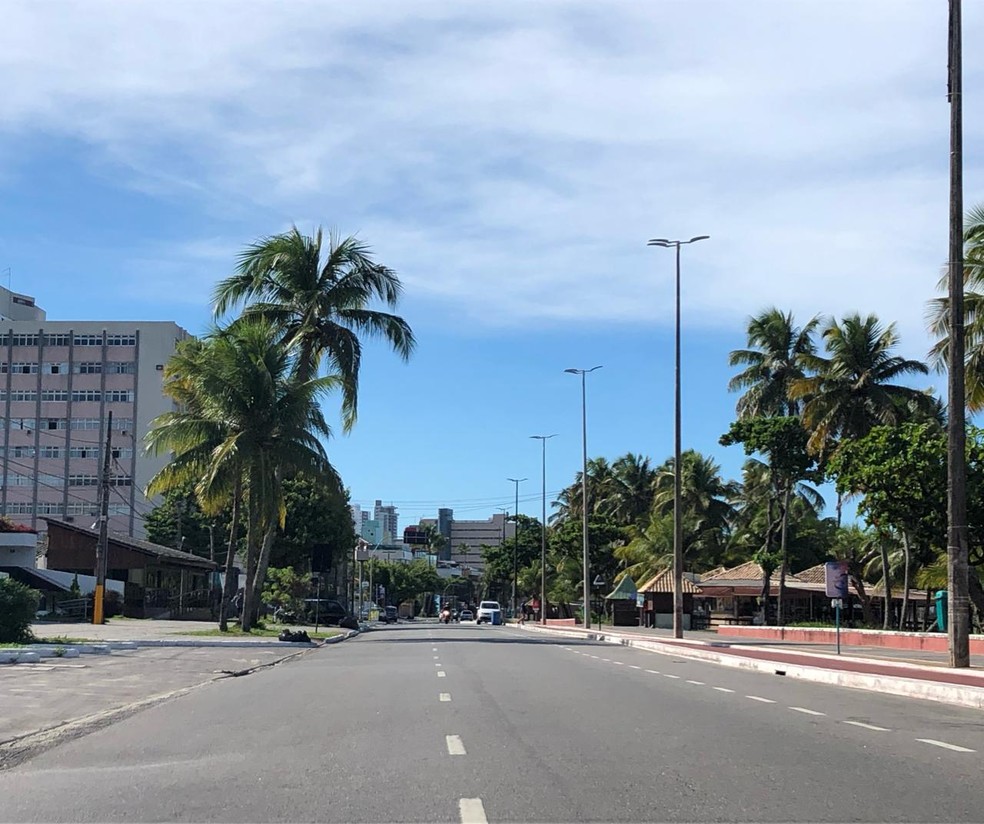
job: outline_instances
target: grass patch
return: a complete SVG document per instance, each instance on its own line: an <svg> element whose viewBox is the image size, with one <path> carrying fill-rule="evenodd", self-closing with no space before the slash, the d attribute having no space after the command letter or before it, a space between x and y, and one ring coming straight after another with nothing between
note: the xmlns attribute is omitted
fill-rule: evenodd
<svg viewBox="0 0 984 824"><path fill-rule="evenodd" d="M172 634L200 637L244 638L249 637L257 638L264 637L277 638L280 634L282 628L273 628L259 627L247 632L242 631L238 626L232 626L226 633L217 628L213 628L205 630L195 630L187 632L174 633ZM322 640L340 635L343 631L330 629L317 632L308 631L308 636L313 640Z"/></svg>
<svg viewBox="0 0 984 824"><path fill-rule="evenodd" d="M40 637L26 643L0 643L0 648L21 648L39 644L60 646L95 643L91 639L79 638L74 638L62 636L54 636L52 637Z"/></svg>

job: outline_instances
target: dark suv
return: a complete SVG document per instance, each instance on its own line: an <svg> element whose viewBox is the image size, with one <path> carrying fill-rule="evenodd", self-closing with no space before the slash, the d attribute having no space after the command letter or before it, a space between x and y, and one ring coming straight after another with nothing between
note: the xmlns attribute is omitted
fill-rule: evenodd
<svg viewBox="0 0 984 824"><path fill-rule="evenodd" d="M398 610L396 606L391 606L386 606L380 610L379 617L379 621L385 623L398 623Z"/></svg>
<svg viewBox="0 0 984 824"><path fill-rule="evenodd" d="M330 625L337 624L349 614L340 602L330 599L322 599L319 603L318 599L305 599L305 615L308 623L315 624L316 618L323 624Z"/></svg>

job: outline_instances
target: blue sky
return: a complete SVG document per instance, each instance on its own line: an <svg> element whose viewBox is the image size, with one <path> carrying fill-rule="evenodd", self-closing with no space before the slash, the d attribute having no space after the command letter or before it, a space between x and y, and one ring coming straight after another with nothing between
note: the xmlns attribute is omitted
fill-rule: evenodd
<svg viewBox="0 0 984 824"><path fill-rule="evenodd" d="M871 312L898 324L905 355L923 357L928 347L923 315L947 252L946 4L900 0L621 2L323 2L5 3L0 45L0 270L9 267L12 287L36 296L51 318L173 319L195 333L206 328L210 286L231 271L236 251L261 235L319 224L364 237L406 283L403 313L418 334L420 350L408 366L374 345L364 359L359 426L328 446L357 503L395 502L405 524L448 504L462 517L485 517L514 501L509 477L524 477L522 511L539 514L540 451L530 434L549 433L547 487L552 493L569 483L580 465L580 384L563 368L605 365L589 378L589 452L613 458L631 449L662 461L672 452L672 252L645 248L647 237L712 235L684 253L684 445L713 454L729 477L738 477L743 454L716 445L734 415L726 353L743 344L747 316L773 304L798 316ZM984 5L964 4L966 202L984 202L984 55Z"/></svg>

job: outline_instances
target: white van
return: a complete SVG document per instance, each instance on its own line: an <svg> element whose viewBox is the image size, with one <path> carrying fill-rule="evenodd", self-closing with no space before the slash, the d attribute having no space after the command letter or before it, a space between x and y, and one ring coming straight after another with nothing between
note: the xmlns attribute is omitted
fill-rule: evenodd
<svg viewBox="0 0 984 824"><path fill-rule="evenodd" d="M479 625L484 622L488 622L493 625L499 625L503 622L499 603L495 601L482 601L479 606L476 617L476 621Z"/></svg>

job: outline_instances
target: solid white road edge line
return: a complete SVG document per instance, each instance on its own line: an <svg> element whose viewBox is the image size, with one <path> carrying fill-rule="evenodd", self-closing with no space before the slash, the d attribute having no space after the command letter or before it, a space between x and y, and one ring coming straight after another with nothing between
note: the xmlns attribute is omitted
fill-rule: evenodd
<svg viewBox="0 0 984 824"><path fill-rule="evenodd" d="M446 735L446 744L449 755L465 755L466 751L460 736L456 735Z"/></svg>
<svg viewBox="0 0 984 824"><path fill-rule="evenodd" d="M488 824L483 802L480 798L464 798L459 800L459 811L462 824Z"/></svg>
<svg viewBox="0 0 984 824"><path fill-rule="evenodd" d="M917 741L946 749L957 752L968 753L976 752L975 750L968 748L933 739L926 739L918 738Z"/></svg>

